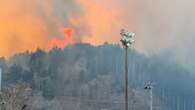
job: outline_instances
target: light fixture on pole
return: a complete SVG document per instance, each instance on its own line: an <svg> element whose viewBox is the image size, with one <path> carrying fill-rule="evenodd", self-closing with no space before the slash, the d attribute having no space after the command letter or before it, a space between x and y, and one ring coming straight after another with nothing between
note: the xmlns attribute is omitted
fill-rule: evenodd
<svg viewBox="0 0 195 110"><path fill-rule="evenodd" d="M153 110L153 89L152 91L153 87L151 82L149 82L144 88L144 89L149 91L150 95L150 110Z"/></svg>
<svg viewBox="0 0 195 110"><path fill-rule="evenodd" d="M132 45L134 41L135 33L127 31L128 30L122 29L120 33L121 37L122 36L120 41L121 41L123 46L125 47L125 110L128 110L128 48Z"/></svg>
<svg viewBox="0 0 195 110"><path fill-rule="evenodd" d="M121 37L122 36L120 41L121 41L124 47L130 47L132 43L133 44L135 42L134 37L135 37L135 33L127 31L128 30L122 29L120 33Z"/></svg>

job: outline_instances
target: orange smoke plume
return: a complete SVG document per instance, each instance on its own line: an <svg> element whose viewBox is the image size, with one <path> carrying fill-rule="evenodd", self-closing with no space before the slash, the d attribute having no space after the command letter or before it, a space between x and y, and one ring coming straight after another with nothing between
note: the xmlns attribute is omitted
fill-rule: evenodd
<svg viewBox="0 0 195 110"><path fill-rule="evenodd" d="M26 1L20 0L0 0L1 1L0 6L0 53L0 57L3 56L8 57L12 56L17 53L21 52L25 52L27 50L31 51L35 51L37 48L41 48L45 49L45 45L47 45L48 39L48 29L44 19L40 17L37 16L37 11L34 10L37 8L33 8L37 6L36 0L34 1L24 0ZM49 14L49 9L45 7L46 10Z"/></svg>
<svg viewBox="0 0 195 110"><path fill-rule="evenodd" d="M49 48L48 46L49 50L53 48L57 48L55 47L60 48L62 49L66 47L67 45L75 43L74 42L74 40L73 36L74 30L70 28L65 28L63 29L64 39L62 40L55 38L51 39L51 41L49 43Z"/></svg>
<svg viewBox="0 0 195 110"><path fill-rule="evenodd" d="M83 25L87 27L88 31L84 35L80 36L81 40L81 42L93 44L91 45L99 45L104 43L105 42L113 43L114 42L118 42L119 40L118 32L122 27L123 23L121 22L120 18L118 18L120 15L120 11L114 8L108 8L104 3L103 5L102 1L96 0L90 0L92 1L86 0L76 0L76 3L81 7L83 14L82 12L82 16L78 17L75 17L69 18L71 23L76 26L80 25L84 26Z"/></svg>
<svg viewBox="0 0 195 110"><path fill-rule="evenodd" d="M73 37L74 30L70 28L63 28L60 32L64 35L61 39L59 34L58 29L61 25L65 25L70 26L75 28L73 29L78 29L78 36L76 40L79 42L90 43L96 45L103 44L106 40L110 43L114 42L118 42L119 37L118 36L118 31L120 30L121 24L118 19L119 13L118 9L113 8L109 8L100 1L98 0L89 1L85 0L74 0L74 4L67 1L61 0L57 1L53 0L48 0L46 4L44 1L36 0L0 0L2 2L0 5L0 40L0 57L3 56L8 57L12 56L17 53L24 52L27 50L34 51L38 48L40 48L48 51L49 50L55 47L62 48L66 47L69 44L75 43L75 39ZM69 6L70 7L64 7L70 5L79 6L78 10ZM56 4L64 4L59 8ZM53 36L57 36L57 38L52 38Z"/></svg>

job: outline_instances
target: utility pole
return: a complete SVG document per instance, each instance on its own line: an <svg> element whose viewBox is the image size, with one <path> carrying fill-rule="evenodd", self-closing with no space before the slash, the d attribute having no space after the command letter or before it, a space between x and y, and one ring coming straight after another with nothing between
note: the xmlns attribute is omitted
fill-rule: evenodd
<svg viewBox="0 0 195 110"><path fill-rule="evenodd" d="M132 45L134 41L135 33L131 32L129 32L126 30L122 29L120 33L120 34L122 37L120 41L121 41L123 46L124 46L125 50L125 110L128 110L128 48Z"/></svg>

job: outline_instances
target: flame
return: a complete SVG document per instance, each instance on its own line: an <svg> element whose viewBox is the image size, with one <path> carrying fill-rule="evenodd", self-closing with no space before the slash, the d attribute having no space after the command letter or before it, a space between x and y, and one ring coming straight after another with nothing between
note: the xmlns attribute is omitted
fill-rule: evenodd
<svg viewBox="0 0 195 110"><path fill-rule="evenodd" d="M64 39L61 40L56 38L51 39L48 45L49 45L48 48L49 50L56 47L59 48L63 49L64 48L68 45L71 44L75 43L74 42L73 33L74 35L74 30L71 28L63 28L63 31Z"/></svg>
<svg viewBox="0 0 195 110"><path fill-rule="evenodd" d="M21 52L25 52L26 50L35 51L38 47L47 51L55 47L63 48L70 44L73 44L77 42L73 37L74 29L77 31L77 38L78 42L91 43L89 44L98 45L103 43L107 40L109 43L118 42L118 32L121 27L121 23L118 19L119 13L118 9L112 8L107 8L101 1L97 0L88 1L86 0L73 0L74 3L66 1L61 0L57 1L53 0L48 0L47 3L43 1L37 0L0 0L2 2L0 5L0 51L0 57L2 56L9 57L15 54ZM58 28L63 26L61 25L65 25L73 27L75 29L69 28L62 28L60 31L63 37L61 39L59 33ZM72 5L80 7L78 9L72 8ZM58 2L60 6L56 5ZM70 7L64 7L70 5Z"/></svg>

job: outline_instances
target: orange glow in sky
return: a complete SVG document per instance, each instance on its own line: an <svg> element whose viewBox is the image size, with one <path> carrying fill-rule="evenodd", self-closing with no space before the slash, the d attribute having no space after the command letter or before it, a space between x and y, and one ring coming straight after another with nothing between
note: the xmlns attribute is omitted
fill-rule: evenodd
<svg viewBox="0 0 195 110"><path fill-rule="evenodd" d="M51 49L57 47L57 48L61 48L62 49L66 47L64 46L67 46L69 44L73 44L74 43L74 39L73 36L74 30L70 28L63 28L64 39L63 37L63 39L59 39L55 38L51 39L49 43L49 47L47 48Z"/></svg>

